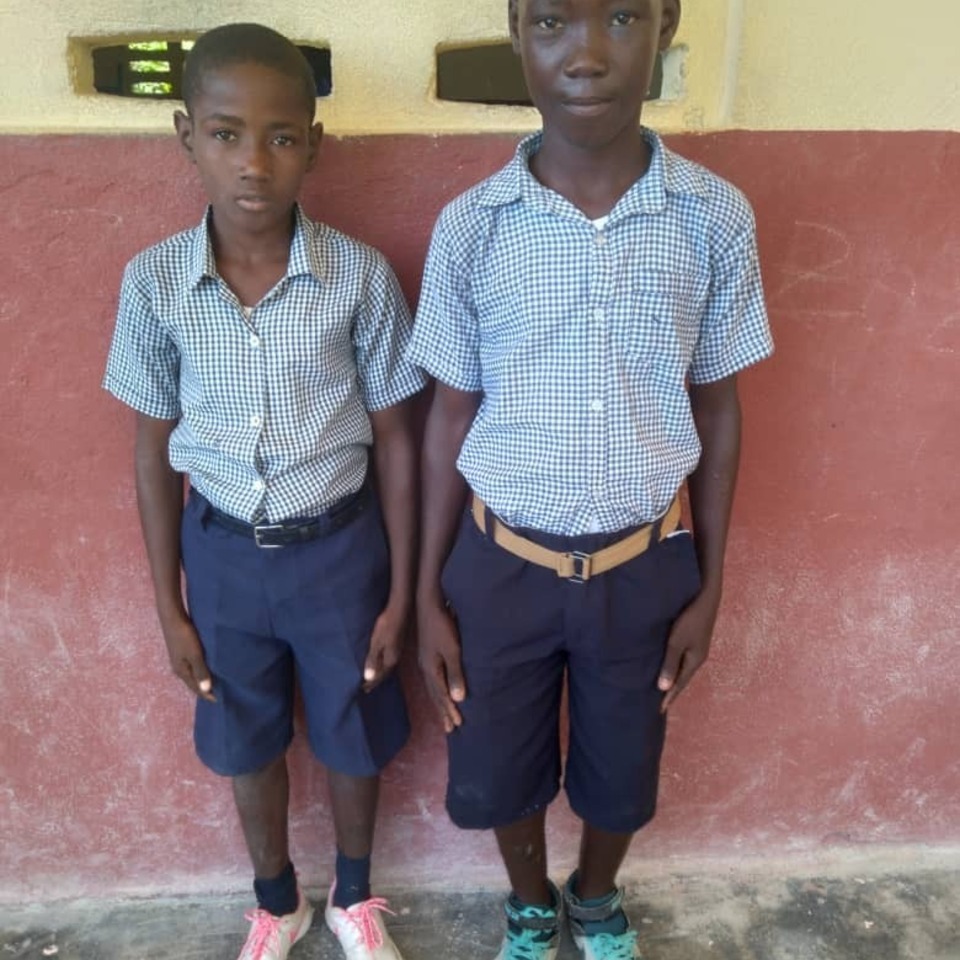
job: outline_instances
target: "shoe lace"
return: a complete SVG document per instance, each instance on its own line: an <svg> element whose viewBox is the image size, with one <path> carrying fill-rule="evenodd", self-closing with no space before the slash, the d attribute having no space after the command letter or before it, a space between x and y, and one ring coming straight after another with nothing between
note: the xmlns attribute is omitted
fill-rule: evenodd
<svg viewBox="0 0 960 960"><path fill-rule="evenodd" d="M388 901L382 898L371 898L346 911L346 915L357 929L367 950L373 950L382 946L384 942L382 932L376 916L377 912L387 913L393 916L397 915L388 907Z"/></svg>
<svg viewBox="0 0 960 960"><path fill-rule="evenodd" d="M245 919L253 924L244 949L256 960L263 956L264 952L270 949L278 949L282 919L263 909L256 909L245 913Z"/></svg>
<svg viewBox="0 0 960 960"><path fill-rule="evenodd" d="M637 932L631 929L622 934L615 934L601 933L592 935L588 938L594 960L635 960L636 955L635 946L637 938Z"/></svg>
<svg viewBox="0 0 960 960"><path fill-rule="evenodd" d="M528 929L510 929L507 938L507 948L505 952L504 960L541 960L550 947L553 937L544 937L544 931Z"/></svg>

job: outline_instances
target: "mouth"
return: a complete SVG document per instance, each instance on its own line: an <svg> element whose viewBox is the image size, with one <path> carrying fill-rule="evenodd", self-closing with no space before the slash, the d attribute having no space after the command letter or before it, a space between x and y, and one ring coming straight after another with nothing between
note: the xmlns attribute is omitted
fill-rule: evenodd
<svg viewBox="0 0 960 960"><path fill-rule="evenodd" d="M593 117L605 113L611 106L613 100L603 97L572 97L564 100L563 104L566 110L576 115L586 117Z"/></svg>
<svg viewBox="0 0 960 960"><path fill-rule="evenodd" d="M270 206L270 202L269 198L259 195L248 195L237 198L237 205L242 209L249 212L263 212Z"/></svg>

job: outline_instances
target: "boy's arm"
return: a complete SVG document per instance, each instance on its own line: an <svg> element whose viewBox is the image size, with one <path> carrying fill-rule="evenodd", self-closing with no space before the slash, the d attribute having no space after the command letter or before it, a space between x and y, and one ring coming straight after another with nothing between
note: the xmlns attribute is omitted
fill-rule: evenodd
<svg viewBox="0 0 960 960"><path fill-rule="evenodd" d="M688 480L696 548L701 577L701 592L679 616L672 627L665 658L660 674L659 688L666 693L662 707L665 712L685 688L707 657L722 593L724 556L740 457L741 413L737 389L737 379L735 374L715 382L690 385L691 406L703 452L697 468Z"/></svg>
<svg viewBox="0 0 960 960"><path fill-rule="evenodd" d="M422 518L421 551L417 592L419 659L429 693L439 711L446 732L450 733L463 722L457 706L466 696L461 660L460 642L455 623L447 608L440 583L442 570L454 542L467 491L463 477L456 468L456 461L480 404L482 393L464 392L437 382L426 425L422 457Z"/></svg>
<svg viewBox="0 0 960 960"><path fill-rule="evenodd" d="M412 397L385 409L369 412L373 433L373 462L389 548L391 572L390 592L387 605L375 624L364 670L364 690L369 692L385 678L398 662L413 599L418 525L417 458L414 431L414 416L418 398Z"/></svg>
<svg viewBox="0 0 960 960"><path fill-rule="evenodd" d="M184 605L181 586L180 542L180 526L183 507L183 477L169 466L168 441L178 421L159 419L138 413L135 450L135 472L139 515L154 587L157 609L172 669L194 694L213 702L212 686L199 638Z"/></svg>

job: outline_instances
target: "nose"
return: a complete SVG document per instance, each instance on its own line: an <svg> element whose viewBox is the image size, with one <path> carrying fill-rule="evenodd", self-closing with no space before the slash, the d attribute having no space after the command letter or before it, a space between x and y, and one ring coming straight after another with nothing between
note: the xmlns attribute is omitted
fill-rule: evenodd
<svg viewBox="0 0 960 960"><path fill-rule="evenodd" d="M241 155L240 174L243 179L260 180L264 179L269 175L270 161L270 155L266 145L258 139L251 138L247 143Z"/></svg>
<svg viewBox="0 0 960 960"><path fill-rule="evenodd" d="M608 71L608 60L606 46L607 35L603 25L587 21L568 34L570 46L563 70L568 77L576 78L602 76Z"/></svg>

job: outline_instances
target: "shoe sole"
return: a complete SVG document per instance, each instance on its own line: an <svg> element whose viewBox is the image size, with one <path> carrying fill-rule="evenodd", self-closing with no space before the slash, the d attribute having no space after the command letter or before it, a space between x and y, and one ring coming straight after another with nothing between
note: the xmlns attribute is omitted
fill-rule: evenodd
<svg viewBox="0 0 960 960"><path fill-rule="evenodd" d="M582 958L586 956L586 938L579 937L571 933L571 936L573 940L580 957ZM637 947L635 947L634 960L643 960L642 955Z"/></svg>
<svg viewBox="0 0 960 960"><path fill-rule="evenodd" d="M550 948L545 956L545 960L556 960L559 950L559 945L556 947ZM504 955L504 950L502 947L501 950L493 960L501 960Z"/></svg>

